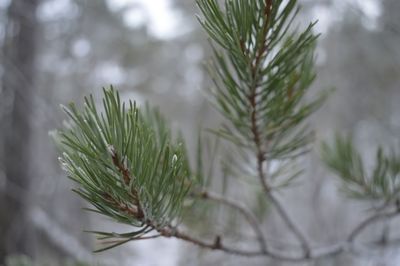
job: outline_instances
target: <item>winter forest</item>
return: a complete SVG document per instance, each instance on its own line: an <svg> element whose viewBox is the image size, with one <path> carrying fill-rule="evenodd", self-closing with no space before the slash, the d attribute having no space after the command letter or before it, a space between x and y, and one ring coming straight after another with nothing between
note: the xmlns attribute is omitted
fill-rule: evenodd
<svg viewBox="0 0 400 266"><path fill-rule="evenodd" d="M106 266L298 265L311 266L400 266L400 0L248 0L264 7L261 21L273 26L261 33L263 40L258 51L257 23L250 31L248 43L237 44L241 56L252 58L248 72L236 61L237 56L229 44L230 38L220 40L217 12L211 2L221 6L221 13L229 9L229 2L241 3L237 7L243 22L254 14L245 12L246 0L0 0L0 265L9 266L57 265ZM84 210L92 207L81 190L73 169L74 143L62 135L70 148L60 148L59 129L75 127L71 120L80 115L64 110L73 101L79 110L114 108L112 86L118 92L121 102L135 101L133 116L148 105L160 110L150 123L159 123L158 114L164 115L173 137L185 139L185 152L171 146L175 153L159 155L162 166L153 170L166 178L184 175L186 167L199 178L202 190L191 190L183 179L179 195L175 195L176 181L157 179L155 187L150 186L148 194L159 192L154 201L170 200L173 207L161 205L160 213L148 211L155 204L137 205L135 220L147 217L138 238L122 234L135 231L123 217L104 207L113 206L126 214L132 207L105 194L105 206L99 203L98 210L106 216ZM299 83L298 95L290 88L285 94L289 99L288 107L307 102L302 114L296 114L287 130L301 122L311 128L312 141L306 143L306 130L294 135L292 145L262 157L257 128L256 107L251 109L249 130L256 152L255 158L236 137L248 129L232 117L235 113L226 105L240 106L225 99L225 91L213 87L227 87L236 81L246 87L246 72L252 85L258 70L271 62L264 40L277 29L270 20L276 8L278 24L280 19L302 34L312 22L316 22L302 46L294 40L275 47L278 52L290 45L299 50L310 49L314 54L315 82L308 71L308 52L300 59L298 70L291 70L288 83ZM118 148L127 146L123 143L103 146L114 171L127 179L129 165L118 157ZM392 174L390 186L377 177L371 187L347 173L364 173L359 166L366 169L366 175L381 177ZM271 187L252 178L264 170L271 173ZM292 9L291 2L302 7L292 21L285 21L286 10ZM182 171L173 169L164 175L167 159L183 164ZM263 97L256 81L248 105ZM144 197L140 187L132 192L135 202ZM284 56L278 68L285 69L292 62ZM128 239L125 244L99 252L107 244L119 244ZM279 120L276 113L265 107L267 117ZM312 110L322 90L328 95ZM84 97L92 94L93 106L84 104ZM179 224L180 229L199 241L178 232L171 224ZM141 155L155 158L145 145ZM124 186L133 186L129 181L115 185L115 191ZM117 121L110 126L121 139ZM266 76L273 77L276 71L265 67ZM352 144L341 138L337 135L352 137ZM225 124L233 125L238 133L232 133ZM135 121L148 119L144 111ZM218 65L215 69L208 67L212 59ZM269 155L272 163L262 168ZM282 124L269 130L280 132ZM157 124L157 130L162 131L165 124ZM235 72L231 79L222 76ZM153 234L144 234L149 226ZM226 68L224 59L232 63ZM231 23L241 29L246 27ZM221 14L229 18L229 12Z"/></svg>

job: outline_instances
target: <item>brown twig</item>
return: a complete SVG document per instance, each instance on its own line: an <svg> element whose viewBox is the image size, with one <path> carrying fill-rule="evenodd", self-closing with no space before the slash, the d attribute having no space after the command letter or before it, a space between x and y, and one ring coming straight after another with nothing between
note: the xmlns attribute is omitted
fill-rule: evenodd
<svg viewBox="0 0 400 266"><path fill-rule="evenodd" d="M229 254L249 257L266 256L276 260L292 262L301 262L336 255L342 252L348 251L354 249L354 244L350 236L359 234L364 229L373 223L384 218L392 218L400 214L399 210L379 215L379 219L376 214L374 216L362 221L350 234L346 241L344 242L333 245L320 248L312 248L308 254L303 253L296 255L289 255L286 253L270 249L263 250L249 250L232 247L225 245L221 236L216 236L214 241L208 242L197 238L172 227L166 227L160 230L158 230L161 235L165 237L174 237L196 245L200 247L212 250L218 250Z"/></svg>
<svg viewBox="0 0 400 266"><path fill-rule="evenodd" d="M256 148L257 168L258 175L265 193L268 198L274 206L283 220L299 241L302 244L306 258L310 256L310 246L307 239L290 217L284 208L280 203L273 195L270 188L267 183L266 179L266 175L264 171L264 162L266 162L266 153L264 145L262 142L262 137L258 127L257 118L257 87L258 81L257 72L263 55L268 52L268 45L267 41L269 22L271 16L272 0L266 0L264 15L266 17L263 28L263 43L259 49L251 68L253 79L253 87L250 88L250 94L248 98L251 108L251 131L253 135L253 140Z"/></svg>
<svg viewBox="0 0 400 266"><path fill-rule="evenodd" d="M283 261L296 262L306 261L312 259L323 257L336 254L342 250L342 246L334 246L323 249L316 250L315 254L311 258L311 256L308 257L301 254L299 255L288 255L277 251L267 250L263 251L251 250L242 249L228 246L223 244L222 237L218 236L215 239L219 241L208 242L189 235L177 229L168 227L160 231L160 234L166 237L174 237L196 245L200 247L212 250L218 250L229 254L241 256L251 257L264 256Z"/></svg>
<svg viewBox="0 0 400 266"><path fill-rule="evenodd" d="M106 199L114 203L114 205L122 211L131 215L140 220L144 218L144 213L141 206L138 192L133 188L131 191L131 197L134 205L129 205L118 201L108 194L105 195ZM134 177L120 159L118 153L112 145L108 145L108 150L111 156L114 165L118 170L121 173L124 184L128 186Z"/></svg>
<svg viewBox="0 0 400 266"><path fill-rule="evenodd" d="M110 145L109 144L108 149L112 158L113 163L117 168L122 175L123 180L125 184L125 185L129 185L129 184L131 180L132 179L129 171L123 164L119 158L118 154L115 149L114 146Z"/></svg>
<svg viewBox="0 0 400 266"><path fill-rule="evenodd" d="M265 152L262 147L261 138L258 128L257 122L256 99L256 92L255 89L249 97L250 103L252 108L251 117L251 128L253 135L253 140L257 149L256 153L257 159L257 169L259 178L261 181L264 190L267 196L271 202L275 207L282 218L289 228L303 245L305 253L309 255L310 251L308 242L305 237L297 227L292 221L287 213L283 207L279 202L272 194L268 185L266 181L263 164L265 160Z"/></svg>
<svg viewBox="0 0 400 266"><path fill-rule="evenodd" d="M256 76L263 57L268 51L268 44L267 40L268 36L270 21L271 14L272 8L272 0L266 0L265 3L264 12L263 14L265 18L264 23L262 27L262 37L261 39L263 43L262 44L256 52L254 61L251 65L251 70L253 79L256 79Z"/></svg>
<svg viewBox="0 0 400 266"><path fill-rule="evenodd" d="M139 220L144 218L144 214L142 210L138 207L140 205L130 205L126 203L121 202L112 197L110 194L106 193L105 192L103 196L105 200L106 200L113 206L117 209L124 213L136 218L139 219Z"/></svg>

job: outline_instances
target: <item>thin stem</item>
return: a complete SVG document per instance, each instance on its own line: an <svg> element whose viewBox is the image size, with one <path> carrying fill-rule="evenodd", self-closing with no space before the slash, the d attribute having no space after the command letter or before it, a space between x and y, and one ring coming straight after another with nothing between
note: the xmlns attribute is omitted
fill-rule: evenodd
<svg viewBox="0 0 400 266"><path fill-rule="evenodd" d="M197 196L203 199L206 199L214 201L230 207L236 210L241 214L243 215L253 229L255 233L259 243L261 250L262 251L266 251L267 247L267 244L262 230L260 225L255 216L252 212L248 210L249 209L238 202L233 201L235 200L229 199L209 191L203 191L194 195Z"/></svg>
<svg viewBox="0 0 400 266"><path fill-rule="evenodd" d="M254 87L250 89L251 93L248 98L251 108L251 129L256 150L257 164L257 168L258 176L262 184L264 191L268 198L275 207L281 217L302 245L306 256L310 256L310 246L305 236L296 225L290 218L288 214L284 208L277 199L273 196L269 187L266 181L266 176L264 172L263 164L266 160L266 152L264 149L263 144L261 139L261 135L257 123L257 104L256 100L257 96L257 80L253 81ZM255 66L252 70L253 76L256 79L256 72L257 68L260 63L260 61L257 57L255 61ZM267 45L265 41L260 49L259 54L265 53L267 50ZM269 17L270 8L264 13ZM268 36L266 32L265 37ZM267 27L268 25L264 26Z"/></svg>
<svg viewBox="0 0 400 266"><path fill-rule="evenodd" d="M279 201L272 193L266 181L262 163L264 163L260 160L258 160L258 172L260 180L261 180L262 186L267 197L271 202L272 203L287 226L297 238L302 245L303 248L306 256L310 256L311 249L309 244L308 241L305 236L298 227L293 221L285 209Z"/></svg>
<svg viewBox="0 0 400 266"><path fill-rule="evenodd" d="M298 239L302 246L304 250L306 256L310 256L311 249L308 241L305 236L299 228L293 221L285 209L277 199L272 193L266 185L266 184L265 180L263 186L265 192L267 196L278 212L282 219L283 219L287 226L293 233Z"/></svg>
<svg viewBox="0 0 400 266"><path fill-rule="evenodd" d="M164 237L174 237L207 249L215 250L219 250L229 254L248 257L265 256L279 260L286 261L297 262L306 260L308 259L301 256L288 256L281 254L277 252L271 252L266 250L264 251L257 251L241 249L227 246L224 245L221 236L216 236L213 242L209 242L196 238L178 230L174 228L165 228L159 231Z"/></svg>
<svg viewBox="0 0 400 266"><path fill-rule="evenodd" d="M213 242L208 242L189 235L173 227L168 227L158 230L161 235L165 237L174 237L207 249L215 250L219 250L229 254L248 257L265 256L282 261L295 262L301 262L336 255L346 251L351 250L354 246L353 239L363 230L373 223L384 218L390 219L400 214L400 208L395 211L383 214L381 213L373 216L361 222L350 234L346 241L344 242L333 245L320 248L311 248L308 254L290 255L274 250L269 249L258 251L236 248L224 245L221 236L216 236Z"/></svg>
<svg viewBox="0 0 400 266"><path fill-rule="evenodd" d="M145 240L158 238L162 236L161 234L157 234L157 235L148 236L144 236L134 239L131 240Z"/></svg>
<svg viewBox="0 0 400 266"><path fill-rule="evenodd" d="M135 206L130 207L125 203L117 203L119 202L108 194L104 195L108 200L117 204L122 211L132 215L140 220L144 218L144 213L141 206L138 193L134 188L131 192L132 200ZM113 163L120 173L125 184L125 185L129 185L130 181L136 178L130 172L124 165L122 161L120 160L117 152L113 146L109 144L108 150L112 158Z"/></svg>
<svg viewBox="0 0 400 266"><path fill-rule="evenodd" d="M256 256L260 256L264 255L267 251L258 251L244 250L236 248L226 246L222 243L222 239L219 235L215 237L214 241L210 242L205 241L200 239L198 239L183 232L176 229L170 228L166 230L165 229L161 231L161 235L162 234L167 237L174 237L194 244L201 247L214 250L220 250L230 254L233 254L243 256L250 256L248 257Z"/></svg>
<svg viewBox="0 0 400 266"><path fill-rule="evenodd" d="M205 248L213 250L219 250L229 254L241 256L251 257L264 256L274 259L282 261L294 262L298 262L307 261L311 259L315 259L323 257L330 256L340 253L344 250L344 245L336 245L324 248L325 249L316 249L313 255L307 256L303 254L297 255L289 255L276 251L271 250L259 251L248 250L237 248L231 247L224 245L221 236L216 236L214 242L209 242L196 238L178 230L173 228L167 228L160 231L161 234L166 237L174 237L196 245Z"/></svg>
<svg viewBox="0 0 400 266"><path fill-rule="evenodd" d="M389 241L390 231L391 227L390 229L390 221L385 221L382 229L382 233L380 241L382 245L386 245Z"/></svg>
<svg viewBox="0 0 400 266"><path fill-rule="evenodd" d="M348 238L348 242L353 242L357 236L361 234L369 225L379 220L385 219L389 219L399 215L400 211L400 209L396 209L396 210L390 212L384 213L377 213L371 216L362 222L357 226L353 229Z"/></svg>

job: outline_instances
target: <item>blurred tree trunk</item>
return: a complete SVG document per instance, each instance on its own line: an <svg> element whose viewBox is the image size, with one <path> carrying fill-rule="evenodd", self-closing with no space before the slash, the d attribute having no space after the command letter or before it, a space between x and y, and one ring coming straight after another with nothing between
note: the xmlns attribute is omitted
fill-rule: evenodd
<svg viewBox="0 0 400 266"><path fill-rule="evenodd" d="M7 13L8 19L3 54L3 63L4 71L2 83L1 101L0 128L1 155L3 181L0 193L0 265L3 265L6 256L10 254L21 254L32 255L32 228L29 224L28 216L29 180L31 179L29 171L30 139L31 126L30 116L32 108L35 71L35 37L37 28L36 9L39 0L12 0Z"/></svg>

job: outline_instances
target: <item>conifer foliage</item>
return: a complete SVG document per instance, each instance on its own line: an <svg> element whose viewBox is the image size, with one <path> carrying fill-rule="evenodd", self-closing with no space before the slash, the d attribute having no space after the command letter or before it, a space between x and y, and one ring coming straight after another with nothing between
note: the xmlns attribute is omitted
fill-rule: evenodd
<svg viewBox="0 0 400 266"><path fill-rule="evenodd" d="M98 111L92 96L85 98L82 111L73 104L63 108L71 121L68 127L61 130L58 135L62 154L60 160L69 177L78 184L76 192L94 207L90 210L136 228L133 232L120 234L112 232L95 232L104 245L99 251L111 248L129 241L159 237L174 237L202 247L244 256L268 256L277 260L298 261L313 259L349 250L356 237L372 223L399 215L400 206L398 198L400 187L400 160L396 152L386 156L381 148L377 153L377 165L370 177L366 173L361 157L349 139L338 137L332 145L322 144L322 158L330 169L337 173L345 190L353 197L377 201L383 203L378 211L355 227L346 240L336 245L315 249L302 230L275 196L276 181L283 169L271 170L269 166L272 160L282 167L287 167L295 159L309 150L313 137L312 130L306 121L325 99L324 91L312 99L307 93L315 78L314 61L315 44L318 36L313 33L313 22L301 30L294 26L299 9L297 0L196 0L201 14L198 18L211 40L213 58L208 66L210 76L215 84L209 90L211 100L226 120L221 127L213 132L237 147L238 154L244 152L255 162L254 179L262 187L266 203L275 209L287 228L301 245L293 252L286 254L276 249L264 236L262 226L251 209L236 200L212 192L204 180L201 153L197 162L190 162L183 137L175 138L159 112L148 107L140 110L134 102L123 103L114 88L104 90L102 111ZM181 214L185 200L191 197L226 205L244 216L257 237L258 248L252 250L237 248L224 242L224 236L217 235L212 241L197 238L181 229ZM300 172L296 172L281 184L289 185Z"/></svg>
<svg viewBox="0 0 400 266"><path fill-rule="evenodd" d="M184 145L180 140L173 140L169 131L159 113L148 109L145 113L140 111L132 101L126 106L121 101L118 93L112 87L108 90L104 90L103 112L98 112L92 96L85 99L83 112L78 111L73 103L63 108L73 122L72 128L60 133L63 152L61 163L71 179L82 186L74 191L84 198L95 207L92 211L101 213L114 219L119 222L131 225L140 229L131 233L119 235L114 233L97 232L104 239L109 237L130 240L141 237L155 229L159 229L171 224L172 220L179 215L183 200L187 193L191 182Z"/></svg>
<svg viewBox="0 0 400 266"><path fill-rule="evenodd" d="M216 105L220 111L231 123L220 131L221 135L239 145L257 149L263 157L267 156L271 159L280 159L296 155L312 140L309 128L302 126L302 122L321 104L321 97L309 103L302 101L315 76L313 62L314 47L317 36L313 34L312 29L314 24L310 24L303 32L299 33L291 29L295 17L299 10L295 0L287 1L225 1L225 8L220 7L216 1L199 0L198 4L203 15L200 22L211 38L222 50L214 47L214 59L210 67L209 72L215 84L215 88L211 90Z"/></svg>

